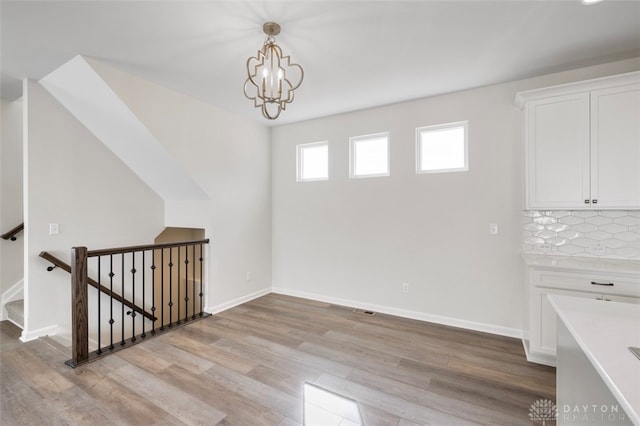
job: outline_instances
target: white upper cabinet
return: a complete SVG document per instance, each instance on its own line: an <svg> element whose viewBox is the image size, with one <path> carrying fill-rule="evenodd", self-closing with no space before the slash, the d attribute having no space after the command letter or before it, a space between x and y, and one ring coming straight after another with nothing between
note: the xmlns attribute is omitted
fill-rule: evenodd
<svg viewBox="0 0 640 426"><path fill-rule="evenodd" d="M589 93L577 93L532 101L526 105L526 136L527 180L527 199L531 208L582 208L585 199L590 199L589 180L590 171L589 160Z"/></svg>
<svg viewBox="0 0 640 426"><path fill-rule="evenodd" d="M591 195L593 199L597 200L597 206L601 208L640 208L640 83L606 89L591 92Z"/></svg>
<svg viewBox="0 0 640 426"><path fill-rule="evenodd" d="M627 74L518 93L515 101L525 112L525 209L640 209L640 72Z"/></svg>

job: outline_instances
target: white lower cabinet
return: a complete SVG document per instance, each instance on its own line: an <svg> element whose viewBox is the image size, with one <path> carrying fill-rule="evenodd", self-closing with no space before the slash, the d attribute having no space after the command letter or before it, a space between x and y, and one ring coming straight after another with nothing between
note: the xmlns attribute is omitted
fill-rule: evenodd
<svg viewBox="0 0 640 426"><path fill-rule="evenodd" d="M604 303L640 303L640 263L632 261L618 263L623 266L620 271L612 271L610 267L614 262L610 263L594 260L595 264L600 264L607 272L583 272L578 269L580 263L568 259L556 265L527 265L527 294L524 342L528 361L555 366L556 358L557 321L555 312L549 302L547 295L552 294L600 300ZM572 266L577 269L566 269ZM637 267L638 271L633 270Z"/></svg>
<svg viewBox="0 0 640 426"><path fill-rule="evenodd" d="M556 314L547 297L548 294L566 295L576 297L596 299L600 296L585 292L570 291L552 288L534 287L531 290L532 294L531 303L532 320L530 334L529 353L544 355L551 359L555 357L556 353Z"/></svg>

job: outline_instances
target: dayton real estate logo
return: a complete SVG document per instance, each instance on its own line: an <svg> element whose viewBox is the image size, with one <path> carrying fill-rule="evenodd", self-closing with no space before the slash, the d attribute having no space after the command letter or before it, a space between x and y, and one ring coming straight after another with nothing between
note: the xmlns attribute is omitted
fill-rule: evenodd
<svg viewBox="0 0 640 426"><path fill-rule="evenodd" d="M550 400L546 399L540 399L534 402L530 407L529 412L529 418L535 422L542 421L542 425L545 426L547 421L555 421L557 418L557 408L554 402Z"/></svg>

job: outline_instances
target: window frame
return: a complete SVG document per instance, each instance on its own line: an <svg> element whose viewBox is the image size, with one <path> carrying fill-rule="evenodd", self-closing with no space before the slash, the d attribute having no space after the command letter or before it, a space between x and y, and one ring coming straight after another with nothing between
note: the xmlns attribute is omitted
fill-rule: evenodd
<svg viewBox="0 0 640 426"><path fill-rule="evenodd" d="M415 148L416 162L416 173L419 174L445 173L456 172L465 172L469 170L469 161L468 142L469 138L468 129L469 127L468 120L418 127L415 134L416 136ZM460 128L458 127L463 127L464 137L463 145L464 143L464 164L462 167L437 169L433 170L424 170L421 168L422 148L422 133L426 131L437 131L447 129Z"/></svg>
<svg viewBox="0 0 640 426"><path fill-rule="evenodd" d="M320 142L315 142L299 144L296 145L296 182L303 182L324 181L329 180L329 141L318 141ZM303 157L302 153L305 148L310 148L316 147L320 146L327 146L327 177L309 178L304 178L303 175L304 170L302 162Z"/></svg>
<svg viewBox="0 0 640 426"><path fill-rule="evenodd" d="M390 176L390 131L384 132L349 137L349 178L355 179L377 177ZM375 139L384 138L386 138L386 172L382 173L376 173L359 175L355 174L356 159L355 146L358 142Z"/></svg>

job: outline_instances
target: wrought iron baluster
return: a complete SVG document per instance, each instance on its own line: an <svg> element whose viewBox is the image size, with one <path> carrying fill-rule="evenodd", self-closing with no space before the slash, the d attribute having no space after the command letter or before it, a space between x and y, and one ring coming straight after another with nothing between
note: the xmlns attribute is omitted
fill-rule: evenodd
<svg viewBox="0 0 640 426"><path fill-rule="evenodd" d="M200 265L200 294L199 292L200 300L200 311L199 316L202 317L203 315L203 283L203 246L204 245L200 244L200 255L199 259Z"/></svg>
<svg viewBox="0 0 640 426"><path fill-rule="evenodd" d="M156 302L155 287L155 272L156 268L155 261L156 250L154 248L152 251L152 263L151 267L152 275L152 304L151 311L153 316L157 318L155 313L156 311L155 300ZM156 334L155 325L156 321L152 321L152 327L151 334L154 335Z"/></svg>
<svg viewBox="0 0 640 426"><path fill-rule="evenodd" d="M195 286L196 268L195 270L196 264L195 260L196 258L195 249L195 245L192 245L193 250L192 251L193 266L192 268L193 272L192 275L193 279L192 288L192 305L193 309L192 314L192 319L195 320L196 318L196 290Z"/></svg>
<svg viewBox="0 0 640 426"><path fill-rule="evenodd" d="M145 251L142 251L142 308L146 313L146 300L145 296L146 292L145 269ZM146 337L145 326L146 321L145 320L144 315L141 320L142 320L142 331L141 336L143 339Z"/></svg>
<svg viewBox="0 0 640 426"><path fill-rule="evenodd" d="M101 291L98 289L97 293L98 309L97 337L98 348L96 352L98 354L102 354L101 337ZM97 273L98 275L98 283L101 287L101 259L100 255L97 259L98 261Z"/></svg>
<svg viewBox="0 0 640 426"><path fill-rule="evenodd" d="M189 300L188 285L188 273L189 269L188 266L189 262L188 257L188 246L185 246L185 261L184 259L185 267L185 299L184 297L185 305L185 316L184 321L187 322L188 320L188 304Z"/></svg>
<svg viewBox="0 0 640 426"><path fill-rule="evenodd" d="M160 330L163 331L164 329L164 275L164 271L165 267L164 262L164 248L162 248L161 251L161 290L160 288L161 294L161 325Z"/></svg>
<svg viewBox="0 0 640 426"><path fill-rule="evenodd" d="M169 249L169 304L168 302L169 310L169 328L173 327L172 312L173 303L172 300L173 294L172 285L173 269L172 269L174 265L172 261L173 257L173 249L171 246Z"/></svg>
<svg viewBox="0 0 640 426"><path fill-rule="evenodd" d="M177 319L176 324L178 325L181 323L180 318L181 320L180 313L180 278L181 258L180 256L181 248L180 246L176 248L178 253L177 266L177 304L176 302L177 308Z"/></svg>
<svg viewBox="0 0 640 426"><path fill-rule="evenodd" d="M135 263L135 251L132 252L132 267L131 271L132 277L132 301L135 305L136 302L135 293L135 276L136 272ZM131 343L136 341L135 325L135 321L136 313L135 309L131 309L132 325L132 332ZM144 322L144 316L143 319ZM143 307L144 309L144 304Z"/></svg>
<svg viewBox="0 0 640 426"><path fill-rule="evenodd" d="M110 255L110 271L109 275L110 279L110 318L109 322L110 326L110 342L109 349L112 350L114 349L113 338L113 326L114 322L113 313L113 278L115 275L113 271L113 255Z"/></svg>
<svg viewBox="0 0 640 426"><path fill-rule="evenodd" d="M125 339L125 304L121 302L121 340L120 345L123 346L126 344ZM125 298L125 269L124 271L125 257L123 252L120 257L121 257L121 297Z"/></svg>

